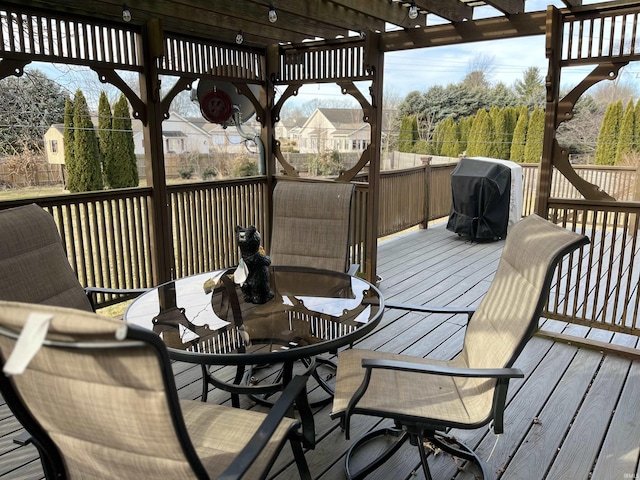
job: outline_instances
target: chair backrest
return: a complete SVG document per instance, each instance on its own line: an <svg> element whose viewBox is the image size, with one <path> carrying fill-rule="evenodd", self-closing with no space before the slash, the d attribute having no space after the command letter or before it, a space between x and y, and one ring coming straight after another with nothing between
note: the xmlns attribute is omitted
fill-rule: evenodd
<svg viewBox="0 0 640 480"><path fill-rule="evenodd" d="M190 440L182 417L170 363L166 349L157 335L116 320L72 309L0 301L0 359L3 369L16 344L15 335L21 332L29 318L37 314L51 317L46 340L28 364L24 373L8 376L0 372L0 387L3 396L18 419L32 435L42 455L44 467L64 475L56 478L109 478L128 479L151 478L194 478L194 471L201 478L206 478L206 474Z"/></svg>
<svg viewBox="0 0 640 480"><path fill-rule="evenodd" d="M534 214L527 217L515 224L506 239L498 268L487 293L476 310L467 328L464 345L461 355L467 365L476 368L495 368L511 366L537 327L538 321L549 294L550 285L557 265L564 256L589 242L586 237L551 223Z"/></svg>
<svg viewBox="0 0 640 480"><path fill-rule="evenodd" d="M270 257L274 265L301 266L311 267L343 272L347 270L349 243L351 204L355 186L350 183L327 182L315 183L296 181L279 181L275 187L273 195L273 218L270 248Z"/></svg>
<svg viewBox="0 0 640 480"><path fill-rule="evenodd" d="M50 214L37 205L32 204L0 211L0 287L0 300L54 305L91 311L91 305L75 273L69 264L63 244L55 222Z"/></svg>

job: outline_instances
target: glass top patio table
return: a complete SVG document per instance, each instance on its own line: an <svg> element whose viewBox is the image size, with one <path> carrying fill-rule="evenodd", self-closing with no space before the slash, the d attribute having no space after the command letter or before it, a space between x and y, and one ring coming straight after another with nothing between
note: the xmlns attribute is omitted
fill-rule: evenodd
<svg viewBox="0 0 640 480"><path fill-rule="evenodd" d="M282 363L290 373L293 361L312 358L322 353L336 352L338 348L350 344L373 330L380 320L384 306L381 292L367 281L344 273L298 267L270 266L270 287L274 297L264 304L245 303L240 285L233 282L234 268L187 277L163 284L136 298L124 314L125 321L154 331L160 335L173 359L194 363L204 365L237 365L239 372L233 385L240 384L240 368L251 365ZM233 393L239 393L227 383L222 384L206 373L210 383Z"/></svg>

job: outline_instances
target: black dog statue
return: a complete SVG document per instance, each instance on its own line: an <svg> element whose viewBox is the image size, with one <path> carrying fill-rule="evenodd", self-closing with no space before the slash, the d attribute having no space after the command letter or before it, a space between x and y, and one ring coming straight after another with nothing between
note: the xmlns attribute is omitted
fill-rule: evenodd
<svg viewBox="0 0 640 480"><path fill-rule="evenodd" d="M270 279L269 266L271 263L270 257L266 255L260 245L261 239L260 233L256 230L255 226L251 226L244 228L240 226L236 226L235 230L242 259L238 271L242 268L242 263L246 268L246 277L243 282L235 282L241 284L241 289L244 295L244 301L256 304L264 304L275 296L270 289ZM236 276L244 277L245 274L237 271Z"/></svg>

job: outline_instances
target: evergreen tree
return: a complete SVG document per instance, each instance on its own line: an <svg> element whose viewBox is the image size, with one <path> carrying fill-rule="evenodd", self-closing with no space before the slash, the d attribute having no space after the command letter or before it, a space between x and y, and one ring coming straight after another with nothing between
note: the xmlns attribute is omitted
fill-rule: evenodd
<svg viewBox="0 0 640 480"><path fill-rule="evenodd" d="M640 152L640 100L638 100L635 106L634 113L634 149L636 152Z"/></svg>
<svg viewBox="0 0 640 480"><path fill-rule="evenodd" d="M434 154L432 145L431 143L426 141L427 140L419 140L414 144L413 149L413 153L418 154L428 155L432 155Z"/></svg>
<svg viewBox="0 0 640 480"><path fill-rule="evenodd" d="M635 107L633 102L631 99L628 104L622 119L619 134L615 160L615 164L619 165L623 163L627 156L634 148Z"/></svg>
<svg viewBox="0 0 640 480"><path fill-rule="evenodd" d="M402 121L398 137L398 150L401 152L412 152L414 144L418 137L417 130L417 119L415 115L405 115L402 119Z"/></svg>
<svg viewBox="0 0 640 480"><path fill-rule="evenodd" d="M518 110L512 106L508 106L503 109L504 124L505 142L505 156L500 158L509 159L510 157L511 145L515 128L517 122L518 114Z"/></svg>
<svg viewBox="0 0 640 480"><path fill-rule="evenodd" d="M485 156L487 157L491 155L492 144L491 140L493 136L493 128L490 116L484 108L478 111L469 134L467 149L467 156Z"/></svg>
<svg viewBox="0 0 640 480"><path fill-rule="evenodd" d="M529 67L524 71L522 80L516 80L514 84L514 88L518 96L520 103L530 108L542 107L545 102L545 90L543 78L538 67Z"/></svg>
<svg viewBox="0 0 640 480"><path fill-rule="evenodd" d="M613 165L615 162L618 136L622 117L622 103L621 100L609 104L606 110L599 132L595 156L595 164L600 165Z"/></svg>
<svg viewBox="0 0 640 480"><path fill-rule="evenodd" d="M108 175L109 183L112 188L138 187L139 183L139 178L133 138L132 123L130 115L128 102L124 94L121 94L120 98L114 105L112 126L113 130L112 135L113 157L112 163L113 167Z"/></svg>
<svg viewBox="0 0 640 480"><path fill-rule="evenodd" d="M533 111L529 120L524 151L524 162L529 163L537 163L541 161L543 146L545 115L544 109L536 107Z"/></svg>
<svg viewBox="0 0 640 480"><path fill-rule="evenodd" d="M510 144L508 141L508 135L507 130L506 119L503 108L492 107L490 114L494 128L494 134L491 157L501 159L508 160L510 151Z"/></svg>
<svg viewBox="0 0 640 480"><path fill-rule="evenodd" d="M74 116L73 112L74 108L72 101L68 96L65 101L64 116L63 144L64 150L64 155L66 174L66 188L70 191L78 191L77 187L75 183L77 179L74 150L74 131L73 126Z"/></svg>
<svg viewBox="0 0 640 480"><path fill-rule="evenodd" d="M90 114L86 100L81 90L77 90L73 101L74 107L73 128L74 126L74 164L73 173L75 177L71 191L76 192L103 190L103 185L102 174L100 166L100 159L98 141L91 119Z"/></svg>
<svg viewBox="0 0 640 480"><path fill-rule="evenodd" d="M459 133L457 124L451 116L443 122L443 129L441 155L449 157L457 157L461 151L459 141Z"/></svg>
<svg viewBox="0 0 640 480"><path fill-rule="evenodd" d="M511 161L519 163L523 163L525 159L524 153L525 149L529 119L528 111L526 109L520 110L514 131L511 145L510 156Z"/></svg>
<svg viewBox="0 0 640 480"><path fill-rule="evenodd" d="M107 185L111 186L111 180L109 177L110 172L112 169L113 156L112 137L112 114L110 105L106 93L102 91L99 98L98 115L98 135L100 151L101 155L102 167Z"/></svg>
<svg viewBox="0 0 640 480"><path fill-rule="evenodd" d="M445 121L441 121L436 124L431 139L432 151L434 155L442 155L443 139L444 135Z"/></svg>
<svg viewBox="0 0 640 480"><path fill-rule="evenodd" d="M460 153L464 153L467 149L467 147L469 136L473 123L474 117L468 116L464 117L460 120L458 128L459 132Z"/></svg>

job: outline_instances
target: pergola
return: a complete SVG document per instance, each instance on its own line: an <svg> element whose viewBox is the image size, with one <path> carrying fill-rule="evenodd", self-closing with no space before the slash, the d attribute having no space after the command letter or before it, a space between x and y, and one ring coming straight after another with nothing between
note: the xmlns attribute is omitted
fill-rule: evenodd
<svg viewBox="0 0 640 480"><path fill-rule="evenodd" d="M638 9L637 2L614 2L585 6L578 0L564 0L563 6L528 12L525 0L462 1L458 0L403 1L389 0L141 0L125 5L119 0L12 0L0 2L0 78L22 74L22 70L31 60L89 66L103 81L114 85L127 95L135 116L144 124L147 180L153 190L151 214L153 257L157 284L171 278L171 262L164 261L172 243L162 143L162 122L169 117L169 107L174 97L200 79L232 82L252 103L261 126L260 136L265 150L265 171L269 193L276 175L298 176L296 171L283 157L273 131L283 105L303 84L336 83L344 94L352 95L363 108L363 120L371 126L371 142L355 166L338 177L337 181L350 181L362 170L368 168L368 191L365 266L368 279L376 278L376 246L384 52L546 34L549 71L547 78L547 117L537 212L546 216L552 165L574 182L586 199L600 200L608 198L598 188L579 179L569 164L567 152L556 144L555 131L560 123L571 118L573 106L585 89L603 79L615 77L620 67L639 57L635 45ZM596 70L565 98L559 99L560 69L574 64L597 64ZM123 70L139 73L141 92L138 96L117 72ZM162 91L161 76L172 76L180 78L171 90ZM370 95L365 97L355 82L370 82ZM631 37L631 49L615 47L613 37L622 44ZM623 18L622 32L614 26ZM276 85L284 92L276 97Z"/></svg>

